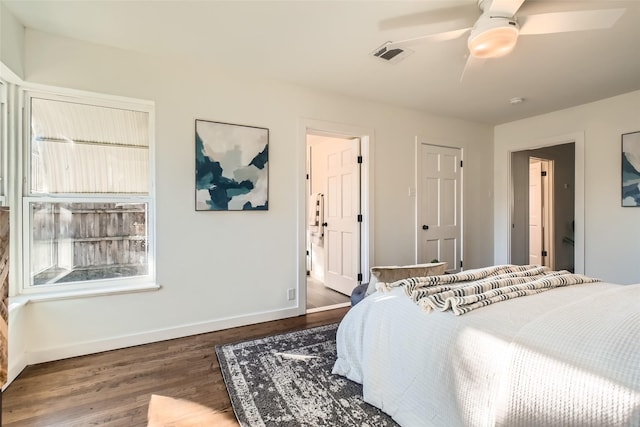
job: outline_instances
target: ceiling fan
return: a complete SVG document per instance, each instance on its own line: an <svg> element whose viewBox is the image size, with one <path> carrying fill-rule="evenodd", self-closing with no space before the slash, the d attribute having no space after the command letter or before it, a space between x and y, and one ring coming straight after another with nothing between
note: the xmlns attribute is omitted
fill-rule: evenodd
<svg viewBox="0 0 640 427"><path fill-rule="evenodd" d="M523 5L524 0L476 0L481 13L473 26L397 41L388 41L371 53L375 56L390 61L401 59L399 55L405 52L406 48L422 43L439 42L456 39L468 34L467 44L468 57L462 76L473 61L502 57L510 53L515 47L519 36L568 32L611 28L624 13L625 8L590 10L578 10L532 14L526 14L527 4ZM545 2L535 2L537 6Z"/></svg>

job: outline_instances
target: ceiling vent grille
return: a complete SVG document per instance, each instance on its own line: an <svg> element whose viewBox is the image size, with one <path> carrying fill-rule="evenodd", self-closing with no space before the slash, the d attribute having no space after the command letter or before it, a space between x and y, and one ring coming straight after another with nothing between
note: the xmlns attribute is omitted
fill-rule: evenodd
<svg viewBox="0 0 640 427"><path fill-rule="evenodd" d="M388 46L392 44L392 42L388 41L373 51L371 55L384 61L390 63L396 63L400 61L413 52L412 50L406 48L390 47Z"/></svg>

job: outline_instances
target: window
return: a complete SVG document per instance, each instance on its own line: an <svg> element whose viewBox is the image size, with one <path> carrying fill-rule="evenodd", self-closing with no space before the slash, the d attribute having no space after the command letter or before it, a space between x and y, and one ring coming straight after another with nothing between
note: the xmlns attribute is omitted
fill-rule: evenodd
<svg viewBox="0 0 640 427"><path fill-rule="evenodd" d="M153 257L152 137L152 105L95 99L73 98L40 93L27 92L25 98L26 121L24 154L25 174L22 211L23 222L24 290L30 292L51 289L74 289L151 280L154 274Z"/></svg>

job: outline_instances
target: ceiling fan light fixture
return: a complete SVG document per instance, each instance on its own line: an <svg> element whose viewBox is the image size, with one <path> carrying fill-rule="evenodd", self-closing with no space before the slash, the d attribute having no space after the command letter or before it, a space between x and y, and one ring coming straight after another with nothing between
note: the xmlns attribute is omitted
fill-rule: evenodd
<svg viewBox="0 0 640 427"><path fill-rule="evenodd" d="M468 41L468 46L470 54L477 58L494 58L503 56L511 52L515 46L519 33L519 27L516 21L512 19L500 17L482 16L471 31Z"/></svg>

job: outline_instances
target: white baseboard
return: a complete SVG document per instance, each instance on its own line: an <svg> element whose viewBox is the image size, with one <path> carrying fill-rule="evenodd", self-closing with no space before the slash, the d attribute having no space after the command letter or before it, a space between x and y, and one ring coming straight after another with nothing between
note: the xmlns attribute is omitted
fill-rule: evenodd
<svg viewBox="0 0 640 427"><path fill-rule="evenodd" d="M166 340L242 326L297 316L299 311L296 307L288 309L256 313L242 316L231 317L202 322L122 336L100 340L79 343L67 346L51 348L28 352L12 364L9 370L9 379L8 384L15 379L24 368L29 365L96 353Z"/></svg>

